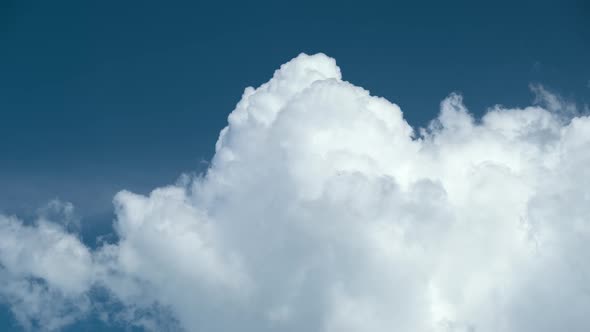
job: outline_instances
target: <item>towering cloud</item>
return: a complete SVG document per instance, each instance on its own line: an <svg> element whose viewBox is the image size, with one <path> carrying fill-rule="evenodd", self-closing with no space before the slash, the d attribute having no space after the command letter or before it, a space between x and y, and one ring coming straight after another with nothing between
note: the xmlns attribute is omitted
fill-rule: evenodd
<svg viewBox="0 0 590 332"><path fill-rule="evenodd" d="M155 330L167 328L191 331L405 331L409 332L460 331L494 332L587 331L590 325L590 117L578 115L574 107L540 87L534 87L541 105L520 109L492 108L480 119L475 119L463 105L461 96L453 93L441 103L440 115L426 129L414 130L404 119L399 107L343 80L334 60L322 54L301 55L277 69L272 79L256 89L247 88L220 135L210 168L200 177L182 177L177 185L155 189L148 197L122 191L114 199L117 218L114 227L118 240L93 251L82 244L76 235L59 224L42 219L30 226L12 217L0 217L0 296L26 328L55 330L93 311L101 312L102 317Z"/></svg>

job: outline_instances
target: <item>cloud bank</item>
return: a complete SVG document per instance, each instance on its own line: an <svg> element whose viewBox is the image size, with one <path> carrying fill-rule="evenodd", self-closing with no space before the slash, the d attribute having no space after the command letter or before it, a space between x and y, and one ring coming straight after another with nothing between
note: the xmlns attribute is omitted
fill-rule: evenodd
<svg viewBox="0 0 590 332"><path fill-rule="evenodd" d="M327 55L301 55L277 69L271 80L256 89L248 87L220 134L210 168L200 177L183 176L177 184L155 189L148 197L123 190L114 197L116 240L93 250L82 243L65 218L51 221L44 217L31 224L10 216L0 216L0 297L26 329L55 330L96 311L106 321L143 326L148 330L220 331L321 331L494 332L589 331L590 323L590 117L579 115L575 108L541 87L534 87L539 105L516 110L497 106L476 120L467 110L460 95L452 94L441 103L440 115L426 128L415 130L404 120L400 107L342 79L339 67Z"/></svg>

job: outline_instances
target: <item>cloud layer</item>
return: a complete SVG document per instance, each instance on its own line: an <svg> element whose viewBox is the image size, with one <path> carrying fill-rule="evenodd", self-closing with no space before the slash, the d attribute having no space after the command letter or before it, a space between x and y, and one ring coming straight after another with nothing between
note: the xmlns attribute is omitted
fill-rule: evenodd
<svg viewBox="0 0 590 332"><path fill-rule="evenodd" d="M105 320L144 326L147 330L180 329L188 331L405 331L409 332L586 331L590 328L590 118L577 114L576 108L540 87L534 87L539 105L516 110L497 106L477 120L466 110L460 95L452 94L441 103L440 115L427 128L415 130L405 121L399 107L343 80L334 60L322 54L301 55L277 69L270 81L257 88L247 88L220 135L210 168L200 177L183 176L177 185L155 189L148 197L123 191L114 197L117 240L91 251L68 227L67 216L56 222L43 217L29 225L14 217L0 216L0 296L23 326L33 329L56 330L94 311Z"/></svg>

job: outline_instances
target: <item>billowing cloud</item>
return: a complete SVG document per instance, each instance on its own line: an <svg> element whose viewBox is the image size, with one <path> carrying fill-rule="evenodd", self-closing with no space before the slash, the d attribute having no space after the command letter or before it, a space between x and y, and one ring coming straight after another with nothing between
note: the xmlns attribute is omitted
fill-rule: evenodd
<svg viewBox="0 0 590 332"><path fill-rule="evenodd" d="M148 197L124 191L114 197L117 241L90 250L64 225L42 219L28 225L13 217L0 217L0 296L25 327L53 330L93 311L102 311L104 317L157 330L167 328L194 331L401 331L413 332L458 331L496 332L587 331L590 327L590 125L590 119L539 85L533 87L539 105L516 110L497 106L476 120L467 110L460 95L452 94L441 103L440 115L426 128L415 130L404 119L400 107L344 80L334 60L322 54L301 55L277 69L272 79L256 89L247 88L220 135L210 168L200 177L185 176L175 185L155 189ZM95 293L106 294L116 306L97 304Z"/></svg>

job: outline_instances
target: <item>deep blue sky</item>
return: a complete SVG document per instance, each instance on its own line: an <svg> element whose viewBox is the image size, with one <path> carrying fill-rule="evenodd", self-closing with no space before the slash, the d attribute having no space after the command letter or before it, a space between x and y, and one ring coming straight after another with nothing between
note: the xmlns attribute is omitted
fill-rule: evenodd
<svg viewBox="0 0 590 332"><path fill-rule="evenodd" d="M394 1L323 2L279 1L268 2L54 1L30 1L0 0L0 211L31 217L37 208L54 197L75 203L87 240L110 229L112 194L123 188L145 193L153 187L173 182L182 171L202 171L212 155L218 133L246 86L264 83L278 66L300 53L323 52L337 59L345 79L400 105L411 125L424 125L437 114L439 102L452 91L462 91L467 105L476 115L491 105L526 106L533 100L527 85L535 81L582 104L590 102L590 6L588 1L535 1L514 3L493 1L442 1L398 3ZM1 312L0 321L11 320Z"/></svg>

